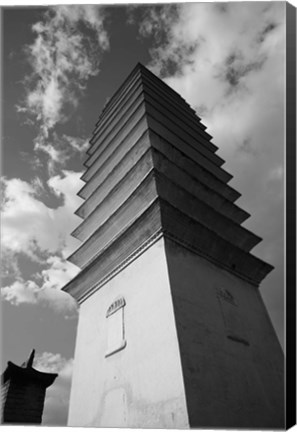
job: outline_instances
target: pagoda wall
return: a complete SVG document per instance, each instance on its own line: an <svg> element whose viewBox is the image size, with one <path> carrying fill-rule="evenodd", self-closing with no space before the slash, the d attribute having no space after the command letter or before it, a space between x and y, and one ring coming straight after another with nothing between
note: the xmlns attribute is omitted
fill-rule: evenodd
<svg viewBox="0 0 297 432"><path fill-rule="evenodd" d="M86 427L185 428L189 427L177 336L164 247L164 239L159 239L155 243L128 266L81 304L78 329L68 425ZM106 313L110 305L120 296L125 300L123 325L126 346L121 350L106 357L108 346L108 319Z"/></svg>
<svg viewBox="0 0 297 432"><path fill-rule="evenodd" d="M5 383L5 402L3 408L2 419L3 423L18 424L41 424L46 389L42 387L39 383L33 382L25 382L18 380L11 379Z"/></svg>
<svg viewBox="0 0 297 432"><path fill-rule="evenodd" d="M283 354L258 289L243 280L216 266L167 238L165 243L169 277L173 300L176 324L180 349L190 426L196 428L218 428L271 429L284 428L284 377Z"/></svg>

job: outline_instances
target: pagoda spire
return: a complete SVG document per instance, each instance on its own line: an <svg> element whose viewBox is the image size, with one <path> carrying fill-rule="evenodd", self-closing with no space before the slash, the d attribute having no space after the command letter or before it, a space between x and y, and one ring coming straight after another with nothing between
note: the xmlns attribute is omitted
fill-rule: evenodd
<svg viewBox="0 0 297 432"><path fill-rule="evenodd" d="M34 358L35 354L35 350L34 348L31 352L31 353L27 361L26 367L28 368L32 368L33 366Z"/></svg>
<svg viewBox="0 0 297 432"><path fill-rule="evenodd" d="M32 350L29 357L26 361L22 363L21 367L24 368L32 368L33 366L34 359L35 355L35 349L32 349Z"/></svg>

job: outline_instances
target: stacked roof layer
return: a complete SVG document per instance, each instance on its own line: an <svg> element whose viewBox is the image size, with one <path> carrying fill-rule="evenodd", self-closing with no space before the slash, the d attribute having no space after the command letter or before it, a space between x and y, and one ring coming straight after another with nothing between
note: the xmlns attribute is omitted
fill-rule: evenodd
<svg viewBox="0 0 297 432"><path fill-rule="evenodd" d="M95 127L87 153L86 170L82 178L86 183L79 193L84 202L75 213L84 220L73 233L83 244L67 259L83 270L63 288L81 302L89 295L161 236L168 237L256 286L274 268L251 254L250 250L262 240L241 225L250 215L235 204L240 194L227 184L232 176L222 168L224 161L216 154L217 150L200 119L184 99L139 63L104 108Z"/></svg>

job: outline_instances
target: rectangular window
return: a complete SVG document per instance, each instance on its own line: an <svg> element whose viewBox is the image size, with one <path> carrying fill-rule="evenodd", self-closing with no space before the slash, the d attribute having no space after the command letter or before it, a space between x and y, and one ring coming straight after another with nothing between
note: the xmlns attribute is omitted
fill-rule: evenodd
<svg viewBox="0 0 297 432"><path fill-rule="evenodd" d="M105 356L105 358L123 349L126 345L125 335L124 320L124 311L125 301L122 296L114 301L108 309L106 316L107 322L107 350Z"/></svg>

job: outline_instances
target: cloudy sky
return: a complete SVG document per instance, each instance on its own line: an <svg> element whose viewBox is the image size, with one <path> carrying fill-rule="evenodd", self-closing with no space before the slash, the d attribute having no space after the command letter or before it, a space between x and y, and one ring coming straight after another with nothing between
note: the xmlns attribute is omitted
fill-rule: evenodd
<svg viewBox="0 0 297 432"><path fill-rule="evenodd" d="M261 292L281 344L283 345L284 285L283 281L284 205L284 166L285 4L277 3L197 3L138 6L72 6L2 8L2 33L3 39L2 62L2 217L1 226L2 248L2 371L9 360L21 365L32 348L37 350L36 369L60 373L59 377L47 393L43 424L66 425L68 402L78 313L75 301L59 289L80 270L65 260L80 242L69 235L80 222L74 212L82 202L76 194L83 184L80 179L89 138L102 108L136 64L140 61L183 96L199 114L219 149L218 154L226 161L224 168L235 176L229 183L243 195L236 203L252 215L243 225L264 239L254 250L254 254L274 265L275 269L262 284Z"/></svg>

